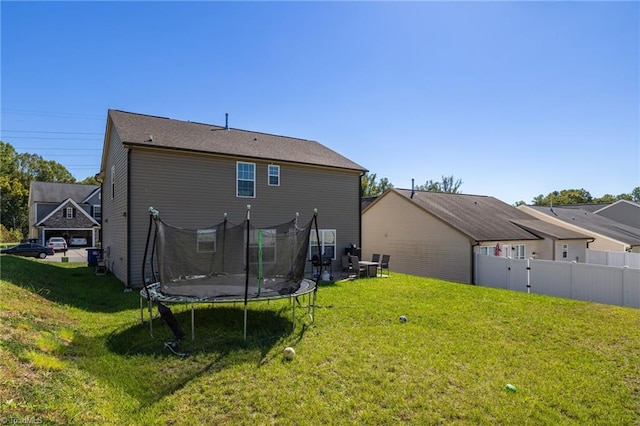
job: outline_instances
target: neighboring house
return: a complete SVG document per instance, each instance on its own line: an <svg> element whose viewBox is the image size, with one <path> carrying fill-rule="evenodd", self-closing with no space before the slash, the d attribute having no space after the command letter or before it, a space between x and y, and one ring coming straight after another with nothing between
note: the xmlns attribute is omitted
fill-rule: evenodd
<svg viewBox="0 0 640 426"><path fill-rule="evenodd" d="M100 240L101 216L101 197L100 186L79 184L41 182L31 181L28 201L29 217L29 238L44 244L51 237L62 237L69 241L70 237L85 237L89 246L97 246Z"/></svg>
<svg viewBox="0 0 640 426"><path fill-rule="evenodd" d="M317 207L321 243L324 253L335 260L351 243L360 244L360 180L366 169L317 142L289 137L113 110L108 113L100 176L103 190L103 248L107 268L128 287L143 286L142 268L146 242L149 223L149 207L155 207L164 221L175 226L194 229L210 226L222 222L226 212L229 222L240 223L245 219L247 205L251 205L251 223L258 227L278 224L294 219L297 212L302 222L310 220ZM333 261L332 268L341 269L340 261Z"/></svg>
<svg viewBox="0 0 640 426"><path fill-rule="evenodd" d="M623 224L629 226L640 229L640 203L626 200L619 200L611 204L602 207L593 212L598 215L599 215Z"/></svg>
<svg viewBox="0 0 640 426"><path fill-rule="evenodd" d="M609 251L623 251L640 252L640 229L619 222L581 208L525 205L519 205L518 209L549 223L589 235L594 241L588 245L590 249Z"/></svg>
<svg viewBox="0 0 640 426"><path fill-rule="evenodd" d="M485 196L418 191L403 189L389 189L363 211L362 220L363 235L362 242L363 258L368 259L374 253L391 255L391 269L399 272L466 283L474 283L474 253L523 258L532 257L551 260L584 261L586 247L590 240L588 236L543 222L493 197Z"/></svg>

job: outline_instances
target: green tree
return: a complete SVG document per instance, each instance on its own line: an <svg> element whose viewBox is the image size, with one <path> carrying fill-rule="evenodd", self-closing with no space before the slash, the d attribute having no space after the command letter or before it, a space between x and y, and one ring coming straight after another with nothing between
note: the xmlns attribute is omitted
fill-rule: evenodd
<svg viewBox="0 0 640 426"><path fill-rule="evenodd" d="M379 182L377 182L377 175L374 173L366 173L361 179L361 188L363 197L371 197L380 195L389 188L393 188L393 184L391 184L387 178L381 178Z"/></svg>
<svg viewBox="0 0 640 426"><path fill-rule="evenodd" d="M100 182L97 181L95 177L96 176L90 176L79 182L80 184L95 185L100 185Z"/></svg>
<svg viewBox="0 0 640 426"><path fill-rule="evenodd" d="M533 205L549 205L552 203L558 205L568 205L592 203L593 198L589 192L583 189L565 189L567 190L554 191L545 196L541 194L533 199Z"/></svg>
<svg viewBox="0 0 640 426"><path fill-rule="evenodd" d="M558 191L554 191L545 196L541 194L533 198L532 203L534 205L549 205L552 203L556 205L570 205L577 204L600 203L612 203L621 200L626 200L640 202L640 187L636 187L629 193L624 193L616 195L608 194L595 198L587 191L583 189L571 189Z"/></svg>
<svg viewBox="0 0 640 426"><path fill-rule="evenodd" d="M28 204L29 190L31 181L75 183L75 179L65 167L55 161L47 160L36 154L22 153L18 154L11 144L0 141L0 169L3 173L0 177L0 223L10 230L18 230L23 235L28 235Z"/></svg>
<svg viewBox="0 0 640 426"><path fill-rule="evenodd" d="M416 189L418 190L434 192L459 193L459 189L463 182L459 179L455 180L453 175L447 176L443 175L441 181L437 182L430 180L426 181L425 185L419 185Z"/></svg>

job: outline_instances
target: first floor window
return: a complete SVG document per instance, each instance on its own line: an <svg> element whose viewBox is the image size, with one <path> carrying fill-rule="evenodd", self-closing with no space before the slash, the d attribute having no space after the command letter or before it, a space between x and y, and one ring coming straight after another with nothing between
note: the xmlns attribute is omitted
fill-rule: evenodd
<svg viewBox="0 0 640 426"><path fill-rule="evenodd" d="M252 229L249 240L249 249L250 263L274 263L276 260L276 229Z"/></svg>
<svg viewBox="0 0 640 426"><path fill-rule="evenodd" d="M513 253L513 258L516 259L525 259L525 245L523 244L515 244L517 245L513 245L512 249Z"/></svg>
<svg viewBox="0 0 640 426"><path fill-rule="evenodd" d="M318 247L320 248L320 252L324 257L328 257L334 260L336 259L336 248L337 234L335 229L320 229L319 232L320 243L318 246L318 236L314 230L311 231L310 240L310 257L318 253Z"/></svg>
<svg viewBox="0 0 640 426"><path fill-rule="evenodd" d="M568 244L563 244L562 247L562 258L567 258L568 256Z"/></svg>
<svg viewBox="0 0 640 426"><path fill-rule="evenodd" d="M197 252L202 253L210 253L216 251L216 229L201 229L197 231Z"/></svg>
<svg viewBox="0 0 640 426"><path fill-rule="evenodd" d="M480 246L479 249L479 253L483 255L494 255L495 247L484 246Z"/></svg>
<svg viewBox="0 0 640 426"><path fill-rule="evenodd" d="M255 164L242 162L237 162L237 186L236 197L255 197Z"/></svg>

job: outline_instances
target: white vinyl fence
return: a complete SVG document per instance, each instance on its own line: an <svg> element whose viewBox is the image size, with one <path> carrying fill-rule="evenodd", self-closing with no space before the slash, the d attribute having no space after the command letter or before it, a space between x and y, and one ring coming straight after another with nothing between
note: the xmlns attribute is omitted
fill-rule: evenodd
<svg viewBox="0 0 640 426"><path fill-rule="evenodd" d="M622 252L601 251L601 250L586 249L586 256L585 263L613 266L627 266L634 269L640 269L640 253Z"/></svg>
<svg viewBox="0 0 640 426"><path fill-rule="evenodd" d="M507 258L475 254L475 276L477 285L552 296L629 307L640 308L640 269L570 262L528 259L519 260Z"/></svg>

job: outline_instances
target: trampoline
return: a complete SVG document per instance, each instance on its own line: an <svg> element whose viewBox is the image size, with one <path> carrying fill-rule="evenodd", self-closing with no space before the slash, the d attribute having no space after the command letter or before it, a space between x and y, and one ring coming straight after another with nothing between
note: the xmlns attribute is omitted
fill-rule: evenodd
<svg viewBox="0 0 640 426"><path fill-rule="evenodd" d="M311 234L315 230L315 241L319 241L316 211L308 222L300 226L297 212L294 219L286 223L270 226L253 227L250 218L250 206L247 206L246 220L239 224L232 224L227 220L226 213L223 221L213 226L195 229L182 228L165 223L153 207L149 208L150 218L144 257L143 274L144 286L140 291L140 319L144 323L144 300L149 314L150 334L153 338L153 307L155 302L161 315L172 329L178 341L184 336L166 304L184 304L191 307L191 339L195 340L195 304L242 303L244 307L244 340L247 335L247 307L249 302L289 298L292 306L294 330L296 304L302 306L299 298L307 296L307 310L313 322L318 282L304 277ZM319 250L316 243L311 249Z"/></svg>

